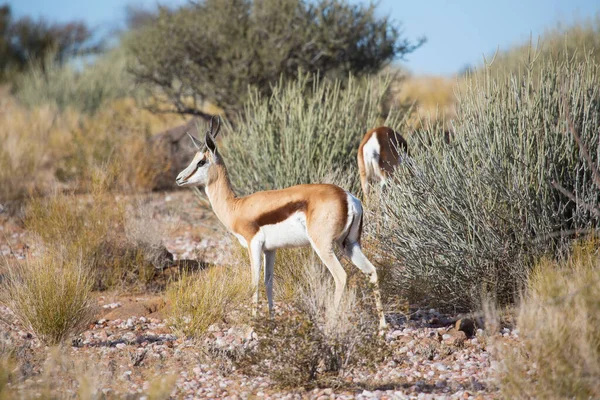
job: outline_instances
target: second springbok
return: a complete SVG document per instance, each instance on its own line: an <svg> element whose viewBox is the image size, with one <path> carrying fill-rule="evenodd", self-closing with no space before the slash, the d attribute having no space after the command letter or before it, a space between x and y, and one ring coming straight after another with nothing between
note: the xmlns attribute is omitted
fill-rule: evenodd
<svg viewBox="0 0 600 400"><path fill-rule="evenodd" d="M401 135L390 128L383 126L368 131L363 138L359 146L357 158L361 184L365 201L369 197L370 187L374 184L385 185L386 181L392 173L395 167L407 156L409 156L407 142Z"/></svg>
<svg viewBox="0 0 600 400"><path fill-rule="evenodd" d="M224 161L217 148L214 138L218 133L218 129L213 133L211 120L211 127L205 136L206 148L202 149L200 141L190 136L198 150L188 167L177 176L176 183L180 186L194 186L203 187L217 217L248 251L251 263L253 294L252 315L256 315L258 300L258 288L261 265L264 257L264 275L269 311L273 315L273 274L276 249L311 246L333 276L335 285L334 306L339 306L346 283L346 274L333 249L340 245L355 266L368 275L373 286L380 328L385 328L386 324L382 308L376 269L362 252L360 241L363 221L363 209L360 201L350 193L337 186L329 184L303 184L284 189L258 192L244 197L237 197L232 188Z"/></svg>

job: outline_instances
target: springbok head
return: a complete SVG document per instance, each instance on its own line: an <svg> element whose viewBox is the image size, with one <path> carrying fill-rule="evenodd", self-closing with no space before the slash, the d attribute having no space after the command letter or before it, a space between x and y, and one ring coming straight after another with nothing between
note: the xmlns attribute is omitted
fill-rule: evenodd
<svg viewBox="0 0 600 400"><path fill-rule="evenodd" d="M189 133L188 134L194 145L198 150L195 154L190 164L184 170L180 172L176 179L177 186L205 186L208 182L208 173L211 166L216 163L218 157L217 148L214 140L219 132L220 128L220 118L217 116L213 116L210 121L209 129L205 135L205 142L204 144ZM213 123L216 118L217 124L215 129L213 129Z"/></svg>

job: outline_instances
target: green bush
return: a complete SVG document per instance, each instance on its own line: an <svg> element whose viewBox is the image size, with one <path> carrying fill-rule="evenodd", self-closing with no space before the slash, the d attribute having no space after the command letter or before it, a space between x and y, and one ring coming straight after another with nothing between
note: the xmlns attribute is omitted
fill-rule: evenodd
<svg viewBox="0 0 600 400"><path fill-rule="evenodd" d="M160 10L155 21L142 25L127 42L134 59L131 69L137 81L152 91L156 88L160 89L159 104L155 106L192 114L200 112L205 100L228 111L240 111L247 98L249 85L265 95L271 94L271 87L282 75L284 79L296 79L300 70L310 73L319 72L322 77L344 79L351 73L357 75L375 73L394 59L410 53L420 46L423 39L414 44L401 35L400 26L387 17L376 17L376 5L351 4L345 0L205 0L191 3L174 11L164 8Z"/></svg>
<svg viewBox="0 0 600 400"><path fill-rule="evenodd" d="M380 117L379 110L388 90L390 82L388 78L349 79L344 87L340 82L324 81L306 75L295 81L286 83L281 80L274 88L272 96L263 96L254 91L246 107L245 116L234 131L223 139L223 152L234 187L244 195L259 190L278 189L297 184L321 182L325 180L346 181L344 186L355 193L359 190L356 160L356 152L361 139L368 129L384 124L397 128L402 125L403 112L391 110L384 122Z"/></svg>
<svg viewBox="0 0 600 400"><path fill-rule="evenodd" d="M133 82L126 69L126 56L122 48L118 48L101 56L92 63L86 64L80 69L70 64L62 65L54 62L54 54L49 54L45 60L33 63L28 70L15 79L14 93L18 100L26 106L33 107L48 104L56 105L61 111L69 107L81 112L93 113L109 101L130 95L133 91Z"/></svg>
<svg viewBox="0 0 600 400"><path fill-rule="evenodd" d="M525 283L533 263L539 256L559 250L573 232L598 226L597 214L588 207L599 203L600 191L593 183L592 168L598 168L600 139L600 79L598 65L591 61L538 59L540 74L495 76L491 73L472 77L458 94L457 116L453 123L455 135L449 146L433 128L412 137L415 159L411 165L400 168L383 201L384 248L396 258L396 287L412 298L455 309L472 309L479 306L483 294L490 295L501 304L512 302ZM585 161L571 131L571 125L591 154L592 164ZM576 196L577 203L554 188L554 181Z"/></svg>

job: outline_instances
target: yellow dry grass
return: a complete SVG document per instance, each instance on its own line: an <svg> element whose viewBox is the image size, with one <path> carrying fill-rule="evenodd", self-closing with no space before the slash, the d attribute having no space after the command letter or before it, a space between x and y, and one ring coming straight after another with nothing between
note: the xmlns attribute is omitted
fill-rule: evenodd
<svg viewBox="0 0 600 400"><path fill-rule="evenodd" d="M31 109L20 106L10 95L3 93L0 100L0 203L24 199L33 194L46 194L65 187L81 192L91 191L92 180L99 170L107 170L113 173L109 188L124 191L146 191L152 189L156 176L168 167L168 161L159 156L158 150L149 145L148 138L157 133L184 122L184 118L175 115L157 115L138 107L133 99L122 99L114 101L93 115L81 114L71 109L60 111L54 106L45 105Z"/></svg>
<svg viewBox="0 0 600 400"><path fill-rule="evenodd" d="M394 96L392 101L398 104L414 104L413 112L407 125L415 129L422 127L427 121L440 121L444 123L444 128L448 128L448 123L455 115L456 99L454 93L454 89L457 83L456 78L448 78L440 76L410 76L405 79L398 82L393 89Z"/></svg>
<svg viewBox="0 0 600 400"><path fill-rule="evenodd" d="M506 398L571 398L584 399L600 397L600 313L600 240L594 238L577 244L569 258L562 262L542 260L530 278L528 288L517 314L517 327L523 343L518 346L502 347L497 352L503 367L500 372L501 389Z"/></svg>
<svg viewBox="0 0 600 400"><path fill-rule="evenodd" d="M95 302L91 295L93 283L93 278L88 268L79 259L69 260L49 255L11 267L6 281L2 283L2 294L0 294L0 302L13 311L15 315L25 327L35 333L37 337L47 344L57 344L63 342L71 336L80 332L91 322L95 312Z"/></svg>
<svg viewBox="0 0 600 400"><path fill-rule="evenodd" d="M243 268L228 266L209 266L207 270L196 273L184 273L179 280L172 283L167 289L167 296L170 306L170 322L175 331L190 337L198 337L205 333L210 325L223 321L229 313L237 309L244 304L249 304L251 300L251 282L249 268Z"/></svg>

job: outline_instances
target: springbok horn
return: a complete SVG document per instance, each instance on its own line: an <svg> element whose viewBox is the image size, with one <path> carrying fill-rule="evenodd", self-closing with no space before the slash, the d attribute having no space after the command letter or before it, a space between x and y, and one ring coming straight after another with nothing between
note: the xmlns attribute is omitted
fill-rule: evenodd
<svg viewBox="0 0 600 400"><path fill-rule="evenodd" d="M190 138L195 147L199 150L201 149L200 144L199 146L200 141L194 137L188 132L186 132L187 134Z"/></svg>
<svg viewBox="0 0 600 400"><path fill-rule="evenodd" d="M213 138L217 138L216 137L218 134L220 129L220 125L221 121L220 116L217 116L219 115L213 117L217 119L217 126L213 134L212 125L212 118L211 119L211 134Z"/></svg>

